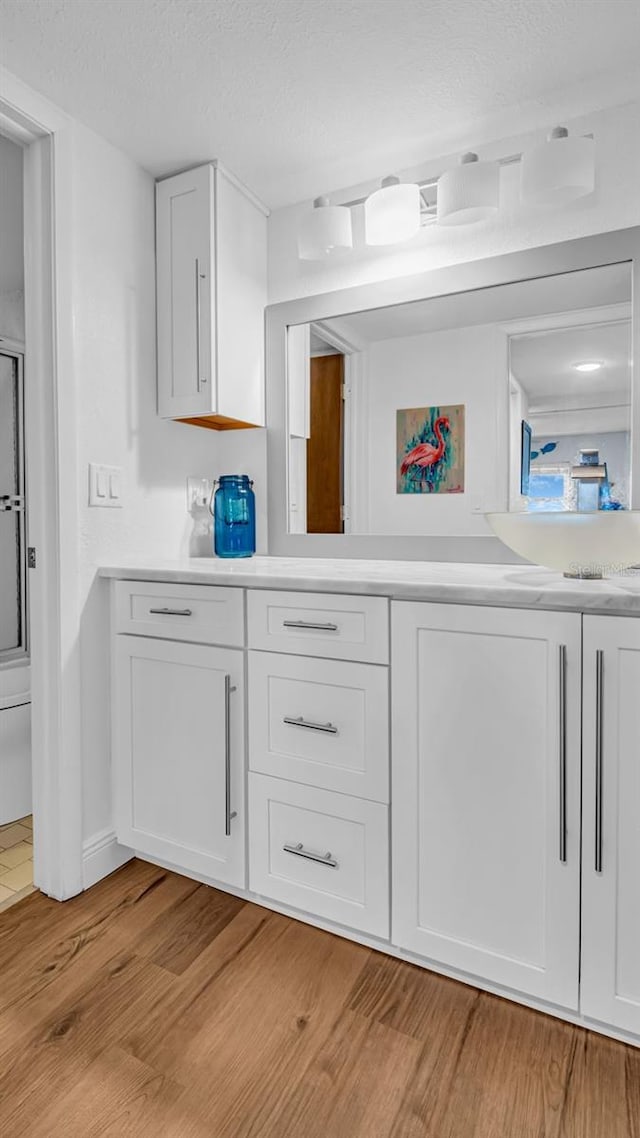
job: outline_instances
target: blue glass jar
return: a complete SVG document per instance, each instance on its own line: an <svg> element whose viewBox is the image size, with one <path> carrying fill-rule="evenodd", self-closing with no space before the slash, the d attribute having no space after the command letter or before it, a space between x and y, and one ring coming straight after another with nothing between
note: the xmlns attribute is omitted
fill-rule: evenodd
<svg viewBox="0 0 640 1138"><path fill-rule="evenodd" d="M217 556L225 558L251 557L255 552L256 545L255 524L255 496L252 488L253 484L247 475L224 475L219 478L214 498L214 551Z"/></svg>

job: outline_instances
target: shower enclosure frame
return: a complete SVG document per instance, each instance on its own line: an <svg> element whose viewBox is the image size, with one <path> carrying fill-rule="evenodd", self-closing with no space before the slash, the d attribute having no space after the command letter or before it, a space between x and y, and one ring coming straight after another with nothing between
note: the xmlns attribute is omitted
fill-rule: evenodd
<svg viewBox="0 0 640 1138"><path fill-rule="evenodd" d="M17 370L16 430L18 443L17 466L18 464L17 493L22 500L22 508L16 511L18 519L18 544L20 563L20 599L20 644L14 649L0 650L0 667L22 662L29 657L29 633L27 599L27 545L26 500L25 435L24 410L24 346L15 341L5 338L0 338L0 354L15 359L17 363Z"/></svg>

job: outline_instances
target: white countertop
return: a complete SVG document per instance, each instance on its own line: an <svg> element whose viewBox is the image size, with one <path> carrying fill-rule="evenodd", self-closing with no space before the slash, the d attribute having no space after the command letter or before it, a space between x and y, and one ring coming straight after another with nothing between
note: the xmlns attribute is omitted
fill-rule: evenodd
<svg viewBox="0 0 640 1138"><path fill-rule="evenodd" d="M460 563L256 557L250 559L220 560L213 557L175 560L131 560L101 567L98 574L105 578L223 585L244 587L344 593L387 596L395 599L608 613L640 616L640 571L630 571L602 581L572 581L553 571L533 566Z"/></svg>

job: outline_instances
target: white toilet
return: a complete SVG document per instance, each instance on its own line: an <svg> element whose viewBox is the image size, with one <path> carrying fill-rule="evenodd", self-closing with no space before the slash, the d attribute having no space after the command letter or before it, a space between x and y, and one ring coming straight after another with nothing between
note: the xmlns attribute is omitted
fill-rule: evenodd
<svg viewBox="0 0 640 1138"><path fill-rule="evenodd" d="M0 670L0 826L32 814L31 740L30 669L26 664Z"/></svg>

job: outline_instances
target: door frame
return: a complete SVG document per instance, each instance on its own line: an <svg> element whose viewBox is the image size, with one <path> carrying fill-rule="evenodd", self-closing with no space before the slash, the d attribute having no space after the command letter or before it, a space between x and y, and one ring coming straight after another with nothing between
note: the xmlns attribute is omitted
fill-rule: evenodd
<svg viewBox="0 0 640 1138"><path fill-rule="evenodd" d="M362 507L358 493L356 473L362 469L361 463L364 457L363 436L362 361L363 344L334 330L330 322L314 321L312 325L326 342L343 356L343 409L342 500L344 534L350 534L353 530L354 511L357 507L359 518Z"/></svg>
<svg viewBox="0 0 640 1138"><path fill-rule="evenodd" d="M74 121L1 67L0 131L24 149L25 375L25 427L27 462L27 542L36 549L37 565L28 573L32 700L32 753L34 832L34 884L47 895L62 901L82 891L81 676L79 637L78 481L76 423L76 385L73 322L73 183Z"/></svg>

